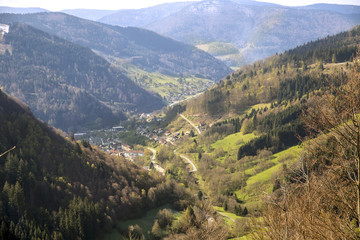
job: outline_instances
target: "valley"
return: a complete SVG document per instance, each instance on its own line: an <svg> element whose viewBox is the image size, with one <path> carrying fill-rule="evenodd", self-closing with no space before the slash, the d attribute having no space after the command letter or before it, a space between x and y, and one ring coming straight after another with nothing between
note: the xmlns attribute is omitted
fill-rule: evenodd
<svg viewBox="0 0 360 240"><path fill-rule="evenodd" d="M320 4L299 7L290 7L248 0L205 1L168 3L138 10L102 10L72 9L54 12L38 8L21 9L0 7L0 239L140 239L211 239L221 240L294 239L360 239L360 41L360 6Z"/></svg>

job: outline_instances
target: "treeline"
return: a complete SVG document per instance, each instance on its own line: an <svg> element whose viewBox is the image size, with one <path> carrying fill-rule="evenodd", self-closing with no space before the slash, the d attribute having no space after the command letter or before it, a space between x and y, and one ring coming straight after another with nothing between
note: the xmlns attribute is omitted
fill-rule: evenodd
<svg viewBox="0 0 360 240"><path fill-rule="evenodd" d="M252 123L254 129L258 129L262 135L251 141L241 146L238 151L238 160L246 156L256 156L260 150L265 149L269 150L274 153L284 150L289 147L293 146L299 143L301 138L305 136L305 131L303 127L302 123L299 117L303 109L303 105L296 105L288 107L286 110L276 113L271 113L258 121L256 119L256 115L254 115Z"/></svg>
<svg viewBox="0 0 360 240"><path fill-rule="evenodd" d="M97 239L105 232L110 230L117 221L139 216L143 214L147 209L166 203L172 203L180 209L185 208L191 199L186 190L172 180L166 181L158 175L142 169L131 163L121 158L112 158L83 142L70 141L66 140L55 131L34 118L30 112L0 91L0 154L15 146L15 150L0 158L0 235L7 239Z"/></svg>
<svg viewBox="0 0 360 240"><path fill-rule="evenodd" d="M360 25L351 30L341 33L334 36L329 36L323 39L308 43L304 45L285 52L282 56L281 59L282 64L289 62L296 61L294 62L305 61L308 65L319 61L326 63L331 63L351 61L355 58L356 54L356 50L358 46L360 39Z"/></svg>

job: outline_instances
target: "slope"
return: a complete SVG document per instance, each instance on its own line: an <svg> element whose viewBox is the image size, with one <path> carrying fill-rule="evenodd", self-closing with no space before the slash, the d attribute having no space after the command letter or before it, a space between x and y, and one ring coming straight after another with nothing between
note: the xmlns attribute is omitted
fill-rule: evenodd
<svg viewBox="0 0 360 240"><path fill-rule="evenodd" d="M320 97L329 90L329 84L345 83L353 76L352 72L359 68L353 62L360 40L360 26L349 31L310 43L244 67L230 75L202 95L189 101L181 106L183 115L202 128L201 135L187 134L191 126L178 114L166 129L180 138L175 141L177 153L189 156L195 164L198 170L196 174L199 189L210 199L213 204L239 216L261 217L264 204L264 197L275 191L275 201L285 201L282 187L286 187L293 183L293 179L299 183L304 183L300 160L307 158L307 154L302 154L303 146L301 141L307 134L302 114L315 99ZM332 165L327 160L329 155L324 154L320 164L315 159L312 166L317 174ZM312 141L303 143L314 148L312 154L322 154L321 149L334 147L329 140L321 141L327 145L322 147ZM350 100L335 102L330 96L328 100L336 106L342 103L347 106ZM237 236L249 233L249 229L239 228ZM271 212L274 222L278 215ZM319 169L318 165L326 165ZM296 207L296 197L293 203ZM297 190L293 189L297 197ZM274 225L272 231L276 232ZM332 87L329 92L334 92ZM358 73L356 79L358 85Z"/></svg>
<svg viewBox="0 0 360 240"><path fill-rule="evenodd" d="M173 76L187 76L196 75L217 81L227 74L231 72L223 63L210 55L193 47L162 36L147 30L135 28L125 28L108 25L74 17L63 13L42 13L38 14L18 15L1 14L0 21L4 23L19 22L24 22L42 30L58 36L78 44L91 48L104 54L125 59L144 70L151 72L158 72Z"/></svg>
<svg viewBox="0 0 360 240"><path fill-rule="evenodd" d="M27 103L37 116L54 126L66 130L71 129L76 130L93 127L102 127L112 125L125 118L123 111L142 111L148 112L163 107L161 98L152 95L139 87L129 79L114 68L106 61L88 49L48 34L24 24L12 24L10 28L10 32L5 35L5 40L1 45L6 47L7 51L0 56L1 67L0 82L6 91L18 97Z"/></svg>
<svg viewBox="0 0 360 240"><path fill-rule="evenodd" d="M116 12L116 10L106 10L88 9L64 9L66 10L61 10L61 12L71 15L81 18L95 21L104 17L105 16L110 15Z"/></svg>
<svg viewBox="0 0 360 240"><path fill-rule="evenodd" d="M174 13L179 11L185 7L193 3L190 2L176 2L174 3L168 3L162 4L152 7L140 9L136 10L137 9L128 9L120 10L97 19L100 23L101 22L108 24L121 26L125 27L129 26L138 27L145 27L151 23L155 22L164 18Z"/></svg>
<svg viewBox="0 0 360 240"><path fill-rule="evenodd" d="M213 42L229 43L238 48L238 54L226 54L217 57L223 60L227 60L229 66L241 66L303 44L318 39L347 30L358 24L360 17L360 10L357 6L329 5L317 5L296 8L270 4L266 4L253 1L221 1L209 0L207 1L194 2L180 10L158 20L141 23L114 17L112 22L108 18L106 23L123 25L140 26L193 45L215 43ZM149 8L141 11L155 12L158 8ZM133 12L133 19L139 13L139 9Z"/></svg>
<svg viewBox="0 0 360 240"><path fill-rule="evenodd" d="M2 153L16 145L14 150L0 158L1 169L0 174L0 195L1 199L0 210L0 234L3 239L98 239L118 221L141 215L147 209L177 199L176 194L173 190L174 183L164 182L162 177L140 168L122 158L113 158L98 150L91 147L88 143L65 139L55 130L36 119L25 105L10 97L0 90L0 152ZM170 197L169 201L160 195Z"/></svg>
<svg viewBox="0 0 360 240"><path fill-rule="evenodd" d="M196 114L207 116L213 120L220 119L226 116L238 115L244 113L251 106L262 103L281 102L296 98L300 99L309 92L320 88L329 74L337 73L337 67L344 67L340 64L348 61L352 61L356 53L360 37L360 27L355 27L354 29L297 47L279 55L275 55L266 59L244 67L228 76L214 87L197 98L190 101L187 105L187 114Z"/></svg>

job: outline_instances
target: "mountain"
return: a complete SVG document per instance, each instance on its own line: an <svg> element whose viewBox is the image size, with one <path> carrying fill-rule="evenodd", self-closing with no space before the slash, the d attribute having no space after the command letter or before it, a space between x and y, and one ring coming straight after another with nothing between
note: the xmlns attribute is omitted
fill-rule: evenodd
<svg viewBox="0 0 360 240"><path fill-rule="evenodd" d="M253 105L259 104L270 103L276 101L279 103L302 96L309 91L313 91L320 87L325 76L325 73L321 74L325 65L336 67L341 67L341 63L353 60L360 40L360 27L358 26L353 29L342 33L309 43L287 51L282 54L272 56L262 61L255 62L254 64L245 66L229 75L211 89L198 97L190 100L187 106L188 113L193 112L215 119L233 115L241 114L244 110Z"/></svg>
<svg viewBox="0 0 360 240"><path fill-rule="evenodd" d="M90 146L86 141L80 142L66 139L55 130L44 123L36 119L24 104L0 91L0 163L1 167L0 176L0 196L1 200L0 209L0 235L2 239L99 239L119 221L142 215L146 210L160 204L177 201L180 187L173 182L165 182L164 178L139 167L121 157L112 157ZM3 155L8 149L13 149L7 155Z"/></svg>
<svg viewBox="0 0 360 240"><path fill-rule="evenodd" d="M71 15L81 18L95 21L104 17L108 15L110 15L116 12L116 10L105 10L87 9L64 9L66 10L61 10L61 12Z"/></svg>
<svg viewBox="0 0 360 240"><path fill-rule="evenodd" d="M327 11L348 15L349 14L353 14L358 15L360 11L360 6L349 5L331 4L314 4L312 5L307 6L303 7L300 7L300 9L313 9Z"/></svg>
<svg viewBox="0 0 360 240"><path fill-rule="evenodd" d="M182 10L185 7L194 3L192 2L178 2L174 3L168 3L162 4L152 7L135 10L136 9L130 9L120 10L102 17L103 18L95 19L104 23L109 24L127 27L128 26L140 27L144 27L150 24L158 21L172 14Z"/></svg>
<svg viewBox="0 0 360 240"><path fill-rule="evenodd" d="M45 9L39 8L18 8L12 7L0 6L0 13L5 13L22 14L35 13L44 12L48 12L50 11Z"/></svg>
<svg viewBox="0 0 360 240"><path fill-rule="evenodd" d="M358 179L359 163L360 159L356 154L360 148L360 143L352 140L360 139L359 122L360 74L358 50L360 39L360 25L350 30L309 43L243 67L229 75L203 94L169 110L174 116L166 130L173 135L176 153L191 160L197 169L196 176L201 183L201 192L213 203L215 210L251 227L246 229L233 225L229 228L232 232L228 238L236 237L251 238L255 235L257 239L295 239L301 236L311 239L359 239L357 207L360 201L358 183L354 178ZM296 224L304 220L304 215L307 219L301 225ZM167 147L168 151L172 153L172 147ZM252 219L244 220L244 216Z"/></svg>
<svg viewBox="0 0 360 240"><path fill-rule="evenodd" d="M78 18L62 13L41 13L39 14L16 15L4 14L0 15L0 21L4 23L19 22L23 22L49 33L53 34L80 45L88 47L105 55L125 60L138 67L149 72L158 72L172 76L184 76L196 75L216 81L232 71L220 61L208 54L193 47L162 36L150 31L131 27L127 28L117 27Z"/></svg>
<svg viewBox="0 0 360 240"><path fill-rule="evenodd" d="M143 27L178 40L194 45L200 45L201 49L206 50L209 46L202 46L217 43L217 49L222 50L222 54L215 54L218 58L228 62L228 65L235 66L243 65L309 42L350 29L360 22L360 8L355 6L315 5L304 7L288 7L272 4L266 4L252 1L206 0L207 1L194 2L173 13L154 22L152 18L148 22L130 21L146 10L149 16L156 7L142 10L134 10L133 17L121 18L121 12L105 17L98 21L105 21L110 24ZM238 49L229 53L229 47ZM232 44L227 46L223 43Z"/></svg>
<svg viewBox="0 0 360 240"><path fill-rule="evenodd" d="M0 56L1 67L0 76L0 83L4 90L26 102L38 117L54 126L68 131L69 129L76 130L95 127L103 127L116 124L121 120L125 119L124 111L130 111L149 112L164 106L161 98L153 95L142 89L117 70L108 62L94 53L88 48L77 45L24 24L11 24L9 33L4 35L4 41L0 42L1 48L7 49Z"/></svg>

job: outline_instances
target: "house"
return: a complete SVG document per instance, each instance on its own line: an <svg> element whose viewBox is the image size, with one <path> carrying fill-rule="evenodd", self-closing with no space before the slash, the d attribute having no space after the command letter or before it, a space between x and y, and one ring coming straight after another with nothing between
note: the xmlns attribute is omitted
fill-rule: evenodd
<svg viewBox="0 0 360 240"><path fill-rule="evenodd" d="M130 151L126 151L123 153L125 157L131 160L135 159L137 157L142 157L144 154L144 152L140 151L132 150L128 150Z"/></svg>
<svg viewBox="0 0 360 240"><path fill-rule="evenodd" d="M131 147L130 146L126 144L122 144L122 149L125 151L130 151L131 149Z"/></svg>
<svg viewBox="0 0 360 240"><path fill-rule="evenodd" d="M5 33L9 33L9 25L4 24L0 24L0 34L1 32L3 36L4 34Z"/></svg>
<svg viewBox="0 0 360 240"><path fill-rule="evenodd" d="M160 138L159 141L160 144L167 144L167 142L164 138Z"/></svg>
<svg viewBox="0 0 360 240"><path fill-rule="evenodd" d="M122 126L116 126L111 128L113 129L111 130L116 131L123 131L126 129Z"/></svg>

